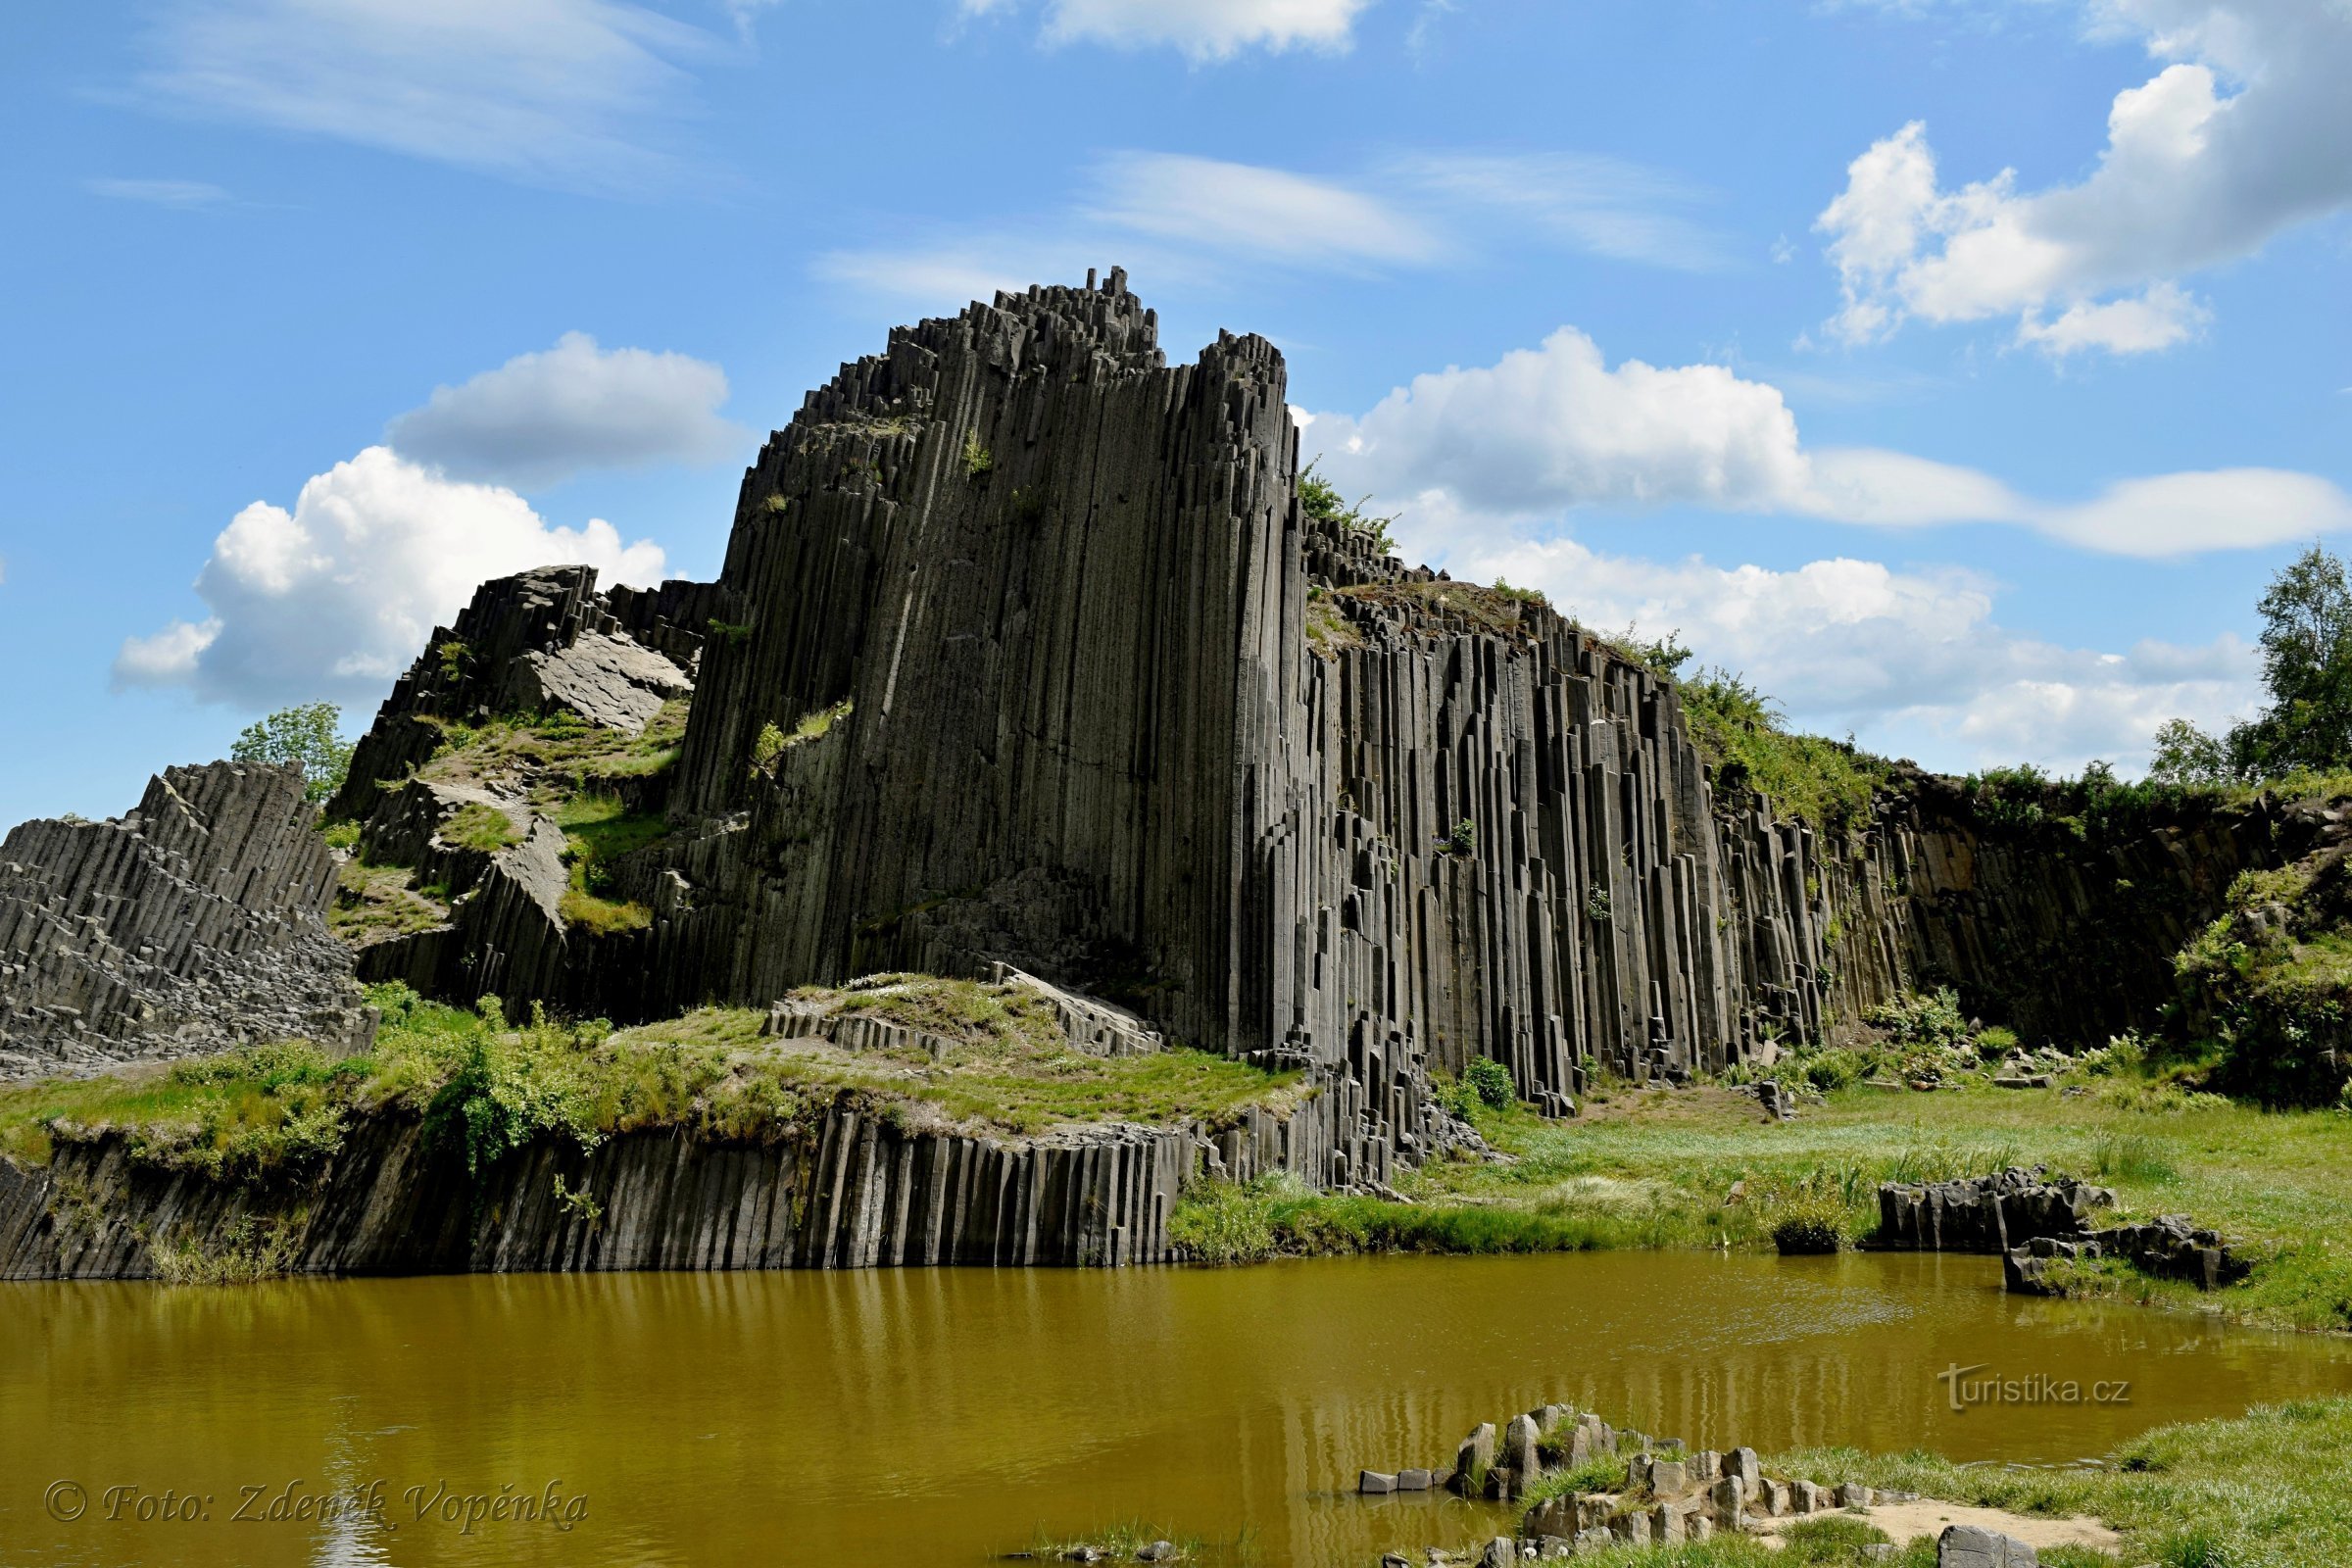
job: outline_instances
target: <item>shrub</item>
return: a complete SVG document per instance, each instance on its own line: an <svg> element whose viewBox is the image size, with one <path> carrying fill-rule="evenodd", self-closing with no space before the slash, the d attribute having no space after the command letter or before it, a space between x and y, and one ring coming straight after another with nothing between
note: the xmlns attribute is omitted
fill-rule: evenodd
<svg viewBox="0 0 2352 1568"><path fill-rule="evenodd" d="M1848 743L1789 732L1779 707L1737 674L1718 668L1681 682L1680 689L1691 739L1721 790L1752 790L1768 797L1780 810L1821 826L1869 818L1873 798L1891 776L1887 763ZM1687 659L1689 651L1676 646L1642 656L1643 662Z"/></svg>
<svg viewBox="0 0 2352 1568"><path fill-rule="evenodd" d="M1232 1264L1260 1261L1276 1254L1275 1229L1264 1198L1264 1183L1242 1184L1212 1179L1186 1188L1168 1220L1168 1238L1180 1254L1191 1261L1213 1264Z"/></svg>
<svg viewBox="0 0 2352 1568"><path fill-rule="evenodd" d="M1298 477L1298 496L1301 512L1309 521L1340 525L1365 538L1382 555L1394 554L1396 546L1391 527L1396 517L1369 515L1364 510L1365 498L1350 505L1332 484L1320 477L1313 462Z"/></svg>
<svg viewBox="0 0 2352 1568"><path fill-rule="evenodd" d="M2019 1048L2020 1040L2014 1031L2002 1026L1990 1026L1979 1031L1976 1040L1977 1051L1981 1058L1991 1062L2002 1058Z"/></svg>
<svg viewBox="0 0 2352 1568"><path fill-rule="evenodd" d="M1845 1208L1827 1194L1801 1192L1782 1204L1770 1232L1777 1250L1785 1255L1833 1253L1842 1249L1846 1216Z"/></svg>
<svg viewBox="0 0 2352 1568"><path fill-rule="evenodd" d="M499 998L484 997L478 1010L484 1028L468 1035L456 1069L429 1102L422 1128L428 1147L463 1159L469 1177L477 1176L514 1149L545 1133L563 1133L586 1151L601 1141L583 1056L611 1033L601 1021L567 1027L551 1023L542 1007L534 1004L531 1023L509 1039L500 1037L506 1025Z"/></svg>
<svg viewBox="0 0 2352 1568"><path fill-rule="evenodd" d="M1886 1030L1897 1044L1907 1047L1948 1048L1963 1045L1968 1039L1968 1025L1960 1009L1956 993L1947 986L1930 994L1908 993L1880 1005L1869 1013L1868 1022Z"/></svg>
<svg viewBox="0 0 2352 1568"><path fill-rule="evenodd" d="M1506 1109L1515 1103L1517 1099L1514 1083L1508 1070L1500 1063L1490 1058L1478 1057L1468 1062L1463 1075L1463 1084L1476 1099L1487 1107L1497 1110Z"/></svg>
<svg viewBox="0 0 2352 1568"><path fill-rule="evenodd" d="M963 445L961 456L967 478L977 479L991 471L993 467L993 456L981 442L978 432L976 428L967 432Z"/></svg>

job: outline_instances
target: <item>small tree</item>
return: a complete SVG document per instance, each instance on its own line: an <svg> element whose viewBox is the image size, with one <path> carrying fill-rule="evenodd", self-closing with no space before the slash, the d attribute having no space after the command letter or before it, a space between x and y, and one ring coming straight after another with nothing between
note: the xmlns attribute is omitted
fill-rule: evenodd
<svg viewBox="0 0 2352 1568"><path fill-rule="evenodd" d="M2230 776L2229 750L2223 739L2208 734L2186 718L2176 718L2166 721L2156 732L2148 778L2153 782L2178 786L2212 786L2227 782Z"/></svg>
<svg viewBox="0 0 2352 1568"><path fill-rule="evenodd" d="M279 764L300 763L304 770L306 799L316 803L324 801L341 787L347 774L354 746L339 735L341 712L337 704L318 702L278 710L243 729L230 749L232 761Z"/></svg>
<svg viewBox="0 0 2352 1568"><path fill-rule="evenodd" d="M2169 720L2157 733L2150 776L2163 782L2193 783L2275 778L2302 769L2327 770L2352 762L2352 579L2342 560L2316 543L2276 576L2256 607L2265 626L2259 636L2269 706L2254 718L2233 724L2225 737L2210 736L2183 719Z"/></svg>

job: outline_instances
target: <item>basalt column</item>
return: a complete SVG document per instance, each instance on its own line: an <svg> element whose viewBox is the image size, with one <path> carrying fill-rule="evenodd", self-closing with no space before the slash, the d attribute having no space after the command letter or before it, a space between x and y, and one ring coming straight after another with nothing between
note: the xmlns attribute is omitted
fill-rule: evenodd
<svg viewBox="0 0 2352 1568"><path fill-rule="evenodd" d="M1298 639L1284 373L1279 354L1260 338L1222 336L1190 366L1166 366L1153 321L1114 270L1102 288L1035 290L894 333L887 353L844 367L770 442L747 477L722 580L745 611L709 639L675 798L687 831L664 899L664 941L705 970L709 992L773 998L796 984L898 967L968 972L993 959L1133 997L1181 1040L1213 1048L1251 1045L1238 909L1269 800Z"/></svg>

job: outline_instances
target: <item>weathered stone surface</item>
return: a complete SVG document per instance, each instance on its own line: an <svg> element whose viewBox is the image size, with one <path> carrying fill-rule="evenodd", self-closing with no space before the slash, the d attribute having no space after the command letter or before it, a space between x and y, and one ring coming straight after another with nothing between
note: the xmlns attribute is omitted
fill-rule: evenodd
<svg viewBox="0 0 2352 1568"><path fill-rule="evenodd" d="M365 818L374 809L378 788L400 781L429 759L444 737L443 723L568 712L597 727L637 734L667 700L691 695L702 630L671 625L664 612L684 605L692 594L716 604L710 585L667 584L656 594L622 589L599 596L595 567L557 564L483 583L450 628L436 628L425 651L400 679L354 751L347 781L327 808L335 816Z"/></svg>
<svg viewBox="0 0 2352 1568"><path fill-rule="evenodd" d="M327 933L323 917L336 873L297 769L222 762L165 770L126 816L103 822L38 820L21 824L0 843L0 1077L91 1073L124 1061L181 1056L254 1041L306 1037L340 1053L364 1048L374 1026L353 982L351 955Z"/></svg>
<svg viewBox="0 0 2352 1568"><path fill-rule="evenodd" d="M1952 1525L1944 1530L1937 1542L1937 1568L2038 1568L2038 1557L2034 1546L2013 1537L1974 1526Z"/></svg>
<svg viewBox="0 0 2352 1568"><path fill-rule="evenodd" d="M1873 1245L1889 1249L2003 1253L2039 1238L2078 1243L2092 1237L2092 1214L2115 1204L2114 1192L2070 1178L2051 1179L2038 1167L2031 1171L2012 1168L1990 1176L1922 1185L1883 1184L1879 1190L1881 1223Z"/></svg>
<svg viewBox="0 0 2352 1568"><path fill-rule="evenodd" d="M287 1273L828 1268L937 1264L1114 1266L1169 1260L1166 1216L1197 1156L1198 1142L1185 1131L1108 1124L1022 1140L911 1131L845 1093L797 1139L770 1145L713 1144L668 1132L618 1133L586 1152L562 1141L536 1141L469 1183L463 1163L427 1148L416 1117L383 1112L358 1121L317 1180L297 1192L255 1191L138 1163L119 1134L61 1144L49 1167L27 1172L0 1160L0 1278L146 1278L161 1271L158 1249L218 1256L265 1233L278 1238ZM587 1219L558 1198L558 1176L569 1192L590 1194L603 1213Z"/></svg>

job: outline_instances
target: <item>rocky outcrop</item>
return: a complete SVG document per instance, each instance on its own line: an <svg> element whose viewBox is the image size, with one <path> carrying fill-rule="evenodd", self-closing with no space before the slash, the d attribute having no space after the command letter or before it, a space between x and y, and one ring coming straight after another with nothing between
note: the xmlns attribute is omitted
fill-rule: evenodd
<svg viewBox="0 0 2352 1568"><path fill-rule="evenodd" d="M719 582L595 596L573 568L491 584L394 693L338 806L355 809L416 759L433 719L607 692L606 662L552 683L542 660L608 636L694 664L695 697L677 767L647 795L668 813L668 837L612 866L613 894L647 912L642 931L551 944L527 899L482 900L447 933L415 938L399 972L442 992L493 989L577 1012L644 1019L717 999L765 1007L797 987L890 970L981 976L1000 963L1127 1008L1172 1040L1298 1065L1354 1088L1363 1129L1332 1124L1330 1153L1367 1171L1420 1142L1425 1074L1493 1058L1539 1109L1566 1114L1592 1069L1672 1080L1752 1059L1764 1039L1823 1038L1905 989L1951 982L1974 1008L2084 1043L2151 1016L2169 956L2240 869L2278 855L2274 812L2209 810L2089 834L1993 812L1965 786L1907 772L1863 819L1832 827L1792 820L1736 779L1711 780L1672 682L1529 598L1403 566L1351 525L1301 508L1283 358L1262 338L1222 334L1187 365L1166 362L1150 313L1116 273L1081 288L1035 288L906 328L811 394L746 475ZM627 702L576 701L625 719Z"/></svg>
<svg viewBox="0 0 2352 1568"><path fill-rule="evenodd" d="M1918 1185L1884 1183L1879 1188L1880 1225L1871 1245L1881 1249L1991 1253L2005 1253L2038 1240L2078 1243L2093 1235L2092 1215L2116 1205L2114 1191L2064 1177L2052 1179L2038 1166L2031 1171L2011 1168L1989 1176Z"/></svg>
<svg viewBox="0 0 2352 1568"><path fill-rule="evenodd" d="M1359 1472L1356 1491L1368 1496L1439 1489L1493 1501L1517 1500L1549 1474L1567 1470L1607 1470L1614 1485L1557 1494L1527 1511L1516 1538L1495 1538L1483 1560L1514 1563L1531 1554L1552 1559L1706 1540L1718 1533L1738 1534L1774 1520L1915 1499L1915 1494L1878 1491L1852 1482L1830 1486L1767 1475L1755 1448L1688 1452L1683 1442L1615 1429L1598 1416L1563 1403L1547 1403L1510 1418L1498 1439L1494 1423L1482 1423L1464 1439L1449 1464L1432 1468Z"/></svg>
<svg viewBox="0 0 2352 1568"><path fill-rule="evenodd" d="M366 818L376 807L380 790L409 776L444 743L447 724L566 712L597 728L635 734L671 699L691 696L703 628L675 620L718 603L707 585L681 583L654 591L617 589L612 596L597 594L595 567L559 564L484 583L450 628L435 628L425 651L397 683L354 752L346 782L327 807L337 818Z"/></svg>
<svg viewBox="0 0 2352 1568"><path fill-rule="evenodd" d="M279 1187L249 1187L142 1163L126 1140L112 1134L59 1145L49 1166L26 1172L0 1159L0 1278L202 1278L242 1273L374 1273L1059 1264L1111 1266L1171 1260L1166 1219L1200 1147L1192 1130L1108 1124L1015 1140L915 1130L886 1106L845 1093L787 1140L744 1145L662 1131L620 1133L585 1151L564 1140L539 1140L469 1181L463 1159L433 1146L416 1115L384 1111L355 1124L323 1169Z"/></svg>
<svg viewBox="0 0 2352 1568"><path fill-rule="evenodd" d="M111 821L38 820L21 824L0 843L0 1077L93 1073L123 1061L182 1056L254 1041L307 1037L336 1052L360 1049L371 1038L372 1021L353 981L351 955L328 934L323 917L336 873L297 768L220 762L171 769L153 779L135 809Z"/></svg>

